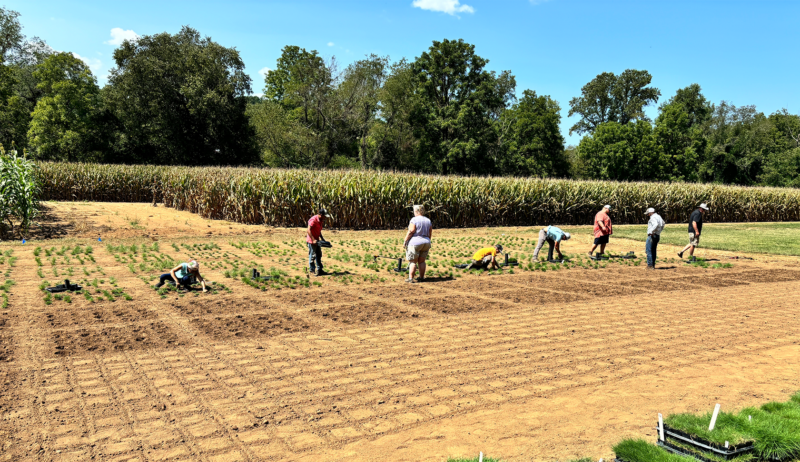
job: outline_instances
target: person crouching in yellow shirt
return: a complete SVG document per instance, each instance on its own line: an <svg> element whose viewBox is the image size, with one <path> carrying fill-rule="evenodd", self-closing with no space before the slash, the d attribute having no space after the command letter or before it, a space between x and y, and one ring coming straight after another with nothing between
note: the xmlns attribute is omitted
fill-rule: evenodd
<svg viewBox="0 0 800 462"><path fill-rule="evenodd" d="M472 259L473 261L468 265L466 269L498 269L499 265L496 256L503 251L503 247L499 244L497 244L493 247L486 247L479 250L473 255Z"/></svg>

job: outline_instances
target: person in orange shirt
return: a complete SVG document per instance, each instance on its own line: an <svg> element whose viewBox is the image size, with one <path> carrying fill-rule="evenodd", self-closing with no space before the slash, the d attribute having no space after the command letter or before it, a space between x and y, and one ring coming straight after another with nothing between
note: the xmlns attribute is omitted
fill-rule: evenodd
<svg viewBox="0 0 800 462"><path fill-rule="evenodd" d="M599 244L600 248L600 254L604 254L605 248L609 241L609 237L612 233L612 225L609 213L611 210L611 205L605 205L602 210L597 213L594 220L594 243L592 248L588 255L591 257Z"/></svg>

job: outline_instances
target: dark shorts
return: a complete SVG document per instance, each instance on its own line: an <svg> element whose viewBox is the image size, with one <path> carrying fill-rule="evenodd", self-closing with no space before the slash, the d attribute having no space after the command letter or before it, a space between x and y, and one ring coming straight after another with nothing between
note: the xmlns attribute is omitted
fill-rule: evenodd
<svg viewBox="0 0 800 462"><path fill-rule="evenodd" d="M594 239L594 245L598 245L607 244L609 241L609 235L605 235L605 236L598 237Z"/></svg>

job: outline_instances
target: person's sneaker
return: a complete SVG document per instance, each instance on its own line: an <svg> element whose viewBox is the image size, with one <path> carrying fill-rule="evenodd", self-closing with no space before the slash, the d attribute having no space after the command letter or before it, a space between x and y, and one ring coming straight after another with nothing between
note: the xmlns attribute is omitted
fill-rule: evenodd
<svg viewBox="0 0 800 462"><path fill-rule="evenodd" d="M161 288L164 284L163 282L160 282L156 284L155 287L157 289Z"/></svg>
<svg viewBox="0 0 800 462"><path fill-rule="evenodd" d="M474 264L474 262L469 263L464 269L467 270L471 270L473 268Z"/></svg>
<svg viewBox="0 0 800 462"><path fill-rule="evenodd" d="M425 281L425 278L423 277L419 277L417 281L421 283Z"/></svg>
<svg viewBox="0 0 800 462"><path fill-rule="evenodd" d="M655 267L653 266L649 266L649 265L645 268L648 270L655 270Z"/></svg>
<svg viewBox="0 0 800 462"><path fill-rule="evenodd" d="M409 283L416 283L415 279L409 278L404 280L406 281L404 282Z"/></svg>
<svg viewBox="0 0 800 462"><path fill-rule="evenodd" d="M688 260L693 262L697 261L697 257L695 256L690 256Z"/></svg>
<svg viewBox="0 0 800 462"><path fill-rule="evenodd" d="M594 256L593 255L592 252L588 252L587 254L590 258Z"/></svg>
<svg viewBox="0 0 800 462"><path fill-rule="evenodd" d="M324 276L329 275L329 273L321 269L320 269L316 271L315 275L319 277L320 276Z"/></svg>
<svg viewBox="0 0 800 462"><path fill-rule="evenodd" d="M679 252L677 254L679 257L680 258L682 259L683 257L683 251Z"/></svg>

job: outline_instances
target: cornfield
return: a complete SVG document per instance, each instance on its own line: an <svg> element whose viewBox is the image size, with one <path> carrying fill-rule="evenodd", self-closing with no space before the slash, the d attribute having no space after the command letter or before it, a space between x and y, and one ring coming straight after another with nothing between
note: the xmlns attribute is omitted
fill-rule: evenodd
<svg viewBox="0 0 800 462"><path fill-rule="evenodd" d="M685 183L634 183L546 179L439 176L361 171L322 171L243 168L219 168L138 166L70 163L38 163L43 199L64 201L163 202L166 206L197 213L204 217L245 223L292 227L305 225L313 210L324 205L333 216L332 227L358 229L387 229L407 226L413 204L425 204L436 227L525 226L556 224L591 224L595 213L605 204L612 204L614 223L645 223L645 208L654 207L667 222L685 222L692 209L705 201L712 208L708 221L723 222L773 221L800 221L800 190Z"/></svg>

